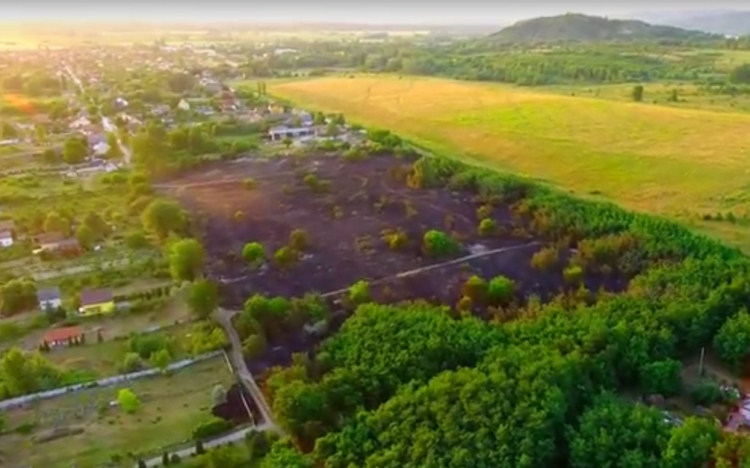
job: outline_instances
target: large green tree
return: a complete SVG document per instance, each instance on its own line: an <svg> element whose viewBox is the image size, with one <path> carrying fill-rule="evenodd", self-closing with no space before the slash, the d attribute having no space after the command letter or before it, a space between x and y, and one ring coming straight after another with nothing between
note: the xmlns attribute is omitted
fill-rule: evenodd
<svg viewBox="0 0 750 468"><path fill-rule="evenodd" d="M201 279L191 284L188 291L187 303L192 313L197 317L203 319L208 318L216 309L218 305L218 289L216 285L210 281L205 279Z"/></svg>
<svg viewBox="0 0 750 468"><path fill-rule="evenodd" d="M173 202L162 200L155 200L146 207L141 216L143 225L146 230L153 233L162 240L166 239L170 234L179 232L185 227L186 221L185 213L179 205Z"/></svg>
<svg viewBox="0 0 750 468"><path fill-rule="evenodd" d="M203 246L197 239L182 239L173 243L169 248L169 262L171 275L175 280L182 281L193 281L200 277L204 267L206 256Z"/></svg>

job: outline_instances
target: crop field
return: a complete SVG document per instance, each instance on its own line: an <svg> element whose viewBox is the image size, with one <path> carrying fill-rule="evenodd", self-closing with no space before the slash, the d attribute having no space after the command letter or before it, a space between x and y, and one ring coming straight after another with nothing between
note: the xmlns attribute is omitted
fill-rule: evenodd
<svg viewBox="0 0 750 468"><path fill-rule="evenodd" d="M388 128L434 151L467 159L486 165L519 173L569 189L579 195L613 200L629 208L677 219L746 249L750 246L745 225L750 199L750 173L747 168L750 161L750 114L690 109L557 94L507 86L425 78L362 75L349 78L336 77L271 84L272 93L307 107L346 114L351 120L370 126ZM730 210L737 219L734 223L703 220L722 212L722 220Z"/></svg>
<svg viewBox="0 0 750 468"><path fill-rule="evenodd" d="M39 402L23 408L6 411L9 431L0 437L0 452L5 459L3 466L14 468L23 466L68 467L73 463L82 468L96 467L111 463L115 466L133 466L134 462L129 453L140 454L159 450L163 446L179 443L190 438L192 429L210 416L213 407L212 390L219 383L227 390L233 381L222 358L217 358L194 365L169 376L142 379L120 386L92 389ZM119 388L129 388L141 398L141 407L133 414L128 414L109 403L116 400Z"/></svg>

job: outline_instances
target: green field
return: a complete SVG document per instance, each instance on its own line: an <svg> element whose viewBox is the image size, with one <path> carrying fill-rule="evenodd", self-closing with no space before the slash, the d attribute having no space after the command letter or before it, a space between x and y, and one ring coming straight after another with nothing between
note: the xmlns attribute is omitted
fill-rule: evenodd
<svg viewBox="0 0 750 468"><path fill-rule="evenodd" d="M436 152L473 160L482 164L519 173L557 185L581 195L613 200L629 208L671 217L750 251L748 232L750 209L750 113L693 109L588 97L502 85L424 78L363 75L351 78L337 77L268 84L273 95L292 100L302 106L333 112L342 112L351 120L370 126L388 128ZM723 221L703 221L703 216L721 213L724 218L730 211L739 219L734 223Z"/></svg>
<svg viewBox="0 0 750 468"><path fill-rule="evenodd" d="M219 383L227 390L233 381L222 357L194 365L170 376L141 379L122 386L92 389L43 401L31 406L7 411L8 427L12 431L0 436L0 452L8 466L70 467L73 463L80 468L98 467L112 462L112 456L120 456L123 461L109 465L133 467L135 463L128 453L139 454L151 453L158 456L162 447L171 446L191 437L191 431L200 423L210 417L210 410L213 405L212 390ZM141 397L142 405L135 414L126 414L116 407L110 406L111 401L116 400L118 388L128 387ZM82 433L46 442L34 442L40 435L65 428L80 428ZM24 427L30 428L30 434L20 429Z"/></svg>

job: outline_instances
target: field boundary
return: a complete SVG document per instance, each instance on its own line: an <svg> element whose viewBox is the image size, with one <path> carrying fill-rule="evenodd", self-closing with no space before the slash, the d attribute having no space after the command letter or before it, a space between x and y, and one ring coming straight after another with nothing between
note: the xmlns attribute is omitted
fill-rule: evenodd
<svg viewBox="0 0 750 468"><path fill-rule="evenodd" d="M109 377L90 382L61 387L56 389L25 395L2 401L0 401L0 410L5 410L19 407L36 401L49 399L64 395L71 393L76 393L83 390L101 387L108 387L120 383L155 376L163 372L159 369L148 369L146 370ZM180 360L167 366L166 370L171 371L180 370L201 362L220 356L223 350L206 353L192 358Z"/></svg>

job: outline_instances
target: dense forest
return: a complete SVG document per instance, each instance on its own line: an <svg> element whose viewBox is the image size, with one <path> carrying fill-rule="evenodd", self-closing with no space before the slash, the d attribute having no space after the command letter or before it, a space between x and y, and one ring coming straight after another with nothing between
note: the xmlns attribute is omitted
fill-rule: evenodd
<svg viewBox="0 0 750 468"><path fill-rule="evenodd" d="M712 381L684 382L681 362L712 343L724 361L742 367L750 351L750 317L744 309L750 298L750 262L741 253L666 221L625 211L613 205L583 201L514 177L465 166L453 160L431 157L414 162L410 182L423 187L448 185L455 190L470 190L495 203L509 204L516 215L526 220L532 234L550 242L577 248L587 270L637 272L624 294L597 293L594 300L557 300L544 305L532 299L511 317L503 313L488 322L446 307L419 302L388 305L362 304L337 334L325 341L314 355L297 355L292 366L273 370L265 385L278 421L292 438L279 444L288 466L265 459L260 466L417 468L474 467L540 468L651 467L655 468L750 467L750 438L724 431L712 417L689 416L676 425L657 408L632 395L689 393L697 405L731 399Z"/></svg>

